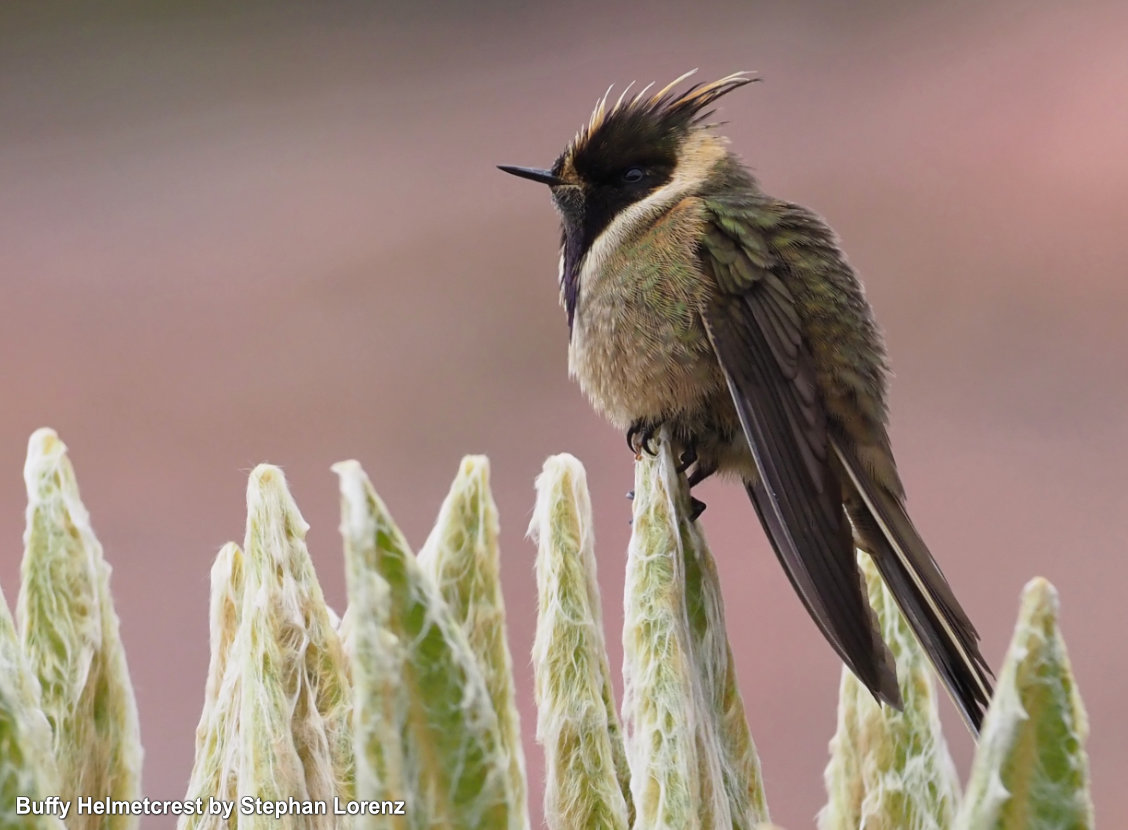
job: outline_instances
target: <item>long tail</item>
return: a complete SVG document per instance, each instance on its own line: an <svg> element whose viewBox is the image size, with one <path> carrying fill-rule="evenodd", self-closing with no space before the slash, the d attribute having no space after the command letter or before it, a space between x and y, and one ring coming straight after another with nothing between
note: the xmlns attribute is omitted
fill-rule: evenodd
<svg viewBox="0 0 1128 830"><path fill-rule="evenodd" d="M868 550L903 613L971 730L978 735L992 691L990 670L979 649L977 632L956 599L949 585L898 498L873 479L851 451L834 440L834 450L857 497L847 499L847 508L862 543Z"/></svg>

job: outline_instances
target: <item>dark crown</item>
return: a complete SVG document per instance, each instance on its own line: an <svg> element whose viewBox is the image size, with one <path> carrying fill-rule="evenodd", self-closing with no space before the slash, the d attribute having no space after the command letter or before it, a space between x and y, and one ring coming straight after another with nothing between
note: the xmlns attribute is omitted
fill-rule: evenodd
<svg viewBox="0 0 1128 830"><path fill-rule="evenodd" d="M675 93L672 89L692 74L694 70L683 75L647 98L649 86L628 99L629 85L615 103L609 106L610 88L597 103L588 124L580 130L553 167L553 172L560 176L569 160L577 173L587 179L625 153L634 161L648 161L639 152L654 156L655 160L671 158L676 155L677 146L693 127L700 126L714 111L706 109L720 97L739 87L757 80L744 72L738 72L712 82L696 84L680 93Z"/></svg>

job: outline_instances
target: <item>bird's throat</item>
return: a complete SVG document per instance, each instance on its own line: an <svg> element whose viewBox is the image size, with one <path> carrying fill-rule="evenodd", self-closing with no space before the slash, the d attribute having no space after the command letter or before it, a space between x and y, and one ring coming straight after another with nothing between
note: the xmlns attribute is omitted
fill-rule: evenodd
<svg viewBox="0 0 1128 830"><path fill-rule="evenodd" d="M574 320L579 297L581 264L589 246L583 238L583 234L577 229L570 229L565 225L561 272L561 290L566 310L570 336L574 326Z"/></svg>

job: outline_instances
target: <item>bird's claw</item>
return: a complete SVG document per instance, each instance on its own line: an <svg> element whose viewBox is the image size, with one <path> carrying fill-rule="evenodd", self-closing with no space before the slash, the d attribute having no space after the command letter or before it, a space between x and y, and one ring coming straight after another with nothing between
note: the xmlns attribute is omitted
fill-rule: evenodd
<svg viewBox="0 0 1128 830"><path fill-rule="evenodd" d="M637 460L641 460L643 453L656 456L658 451L652 446L661 425L651 422L639 420L633 423L626 433L626 438L628 446L635 455Z"/></svg>
<svg viewBox="0 0 1128 830"><path fill-rule="evenodd" d="M693 522L697 520L706 508L707 504L697 498L690 496L690 506L689 521Z"/></svg>

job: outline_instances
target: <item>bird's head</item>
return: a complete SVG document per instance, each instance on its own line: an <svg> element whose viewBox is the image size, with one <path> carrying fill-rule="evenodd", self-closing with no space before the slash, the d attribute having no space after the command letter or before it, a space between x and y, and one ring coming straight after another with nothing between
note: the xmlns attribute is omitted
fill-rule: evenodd
<svg viewBox="0 0 1128 830"><path fill-rule="evenodd" d="M691 71L649 96L650 86L629 97L630 86L612 104L610 88L597 102L589 121L575 136L549 170L501 165L503 171L551 186L556 203L566 218L582 209L588 222L605 223L623 208L642 199L670 182L674 177L707 173L702 169L702 144L724 142L711 132L705 120L714 112L707 108L726 93L758 79L742 71L709 83L696 84L677 94L673 89L691 75Z"/></svg>
<svg viewBox="0 0 1128 830"><path fill-rule="evenodd" d="M592 115L549 169L500 166L501 171L549 185L563 224L563 257L561 278L566 290L576 285L581 260L618 216L625 230L668 208L684 195L698 189L726 154L725 140L711 130L706 120L712 113L710 105L727 93L757 79L742 71L709 83L696 84L678 93L675 88L690 76L691 71L650 95L650 86L631 96L629 86L613 101L610 88L597 102Z"/></svg>

